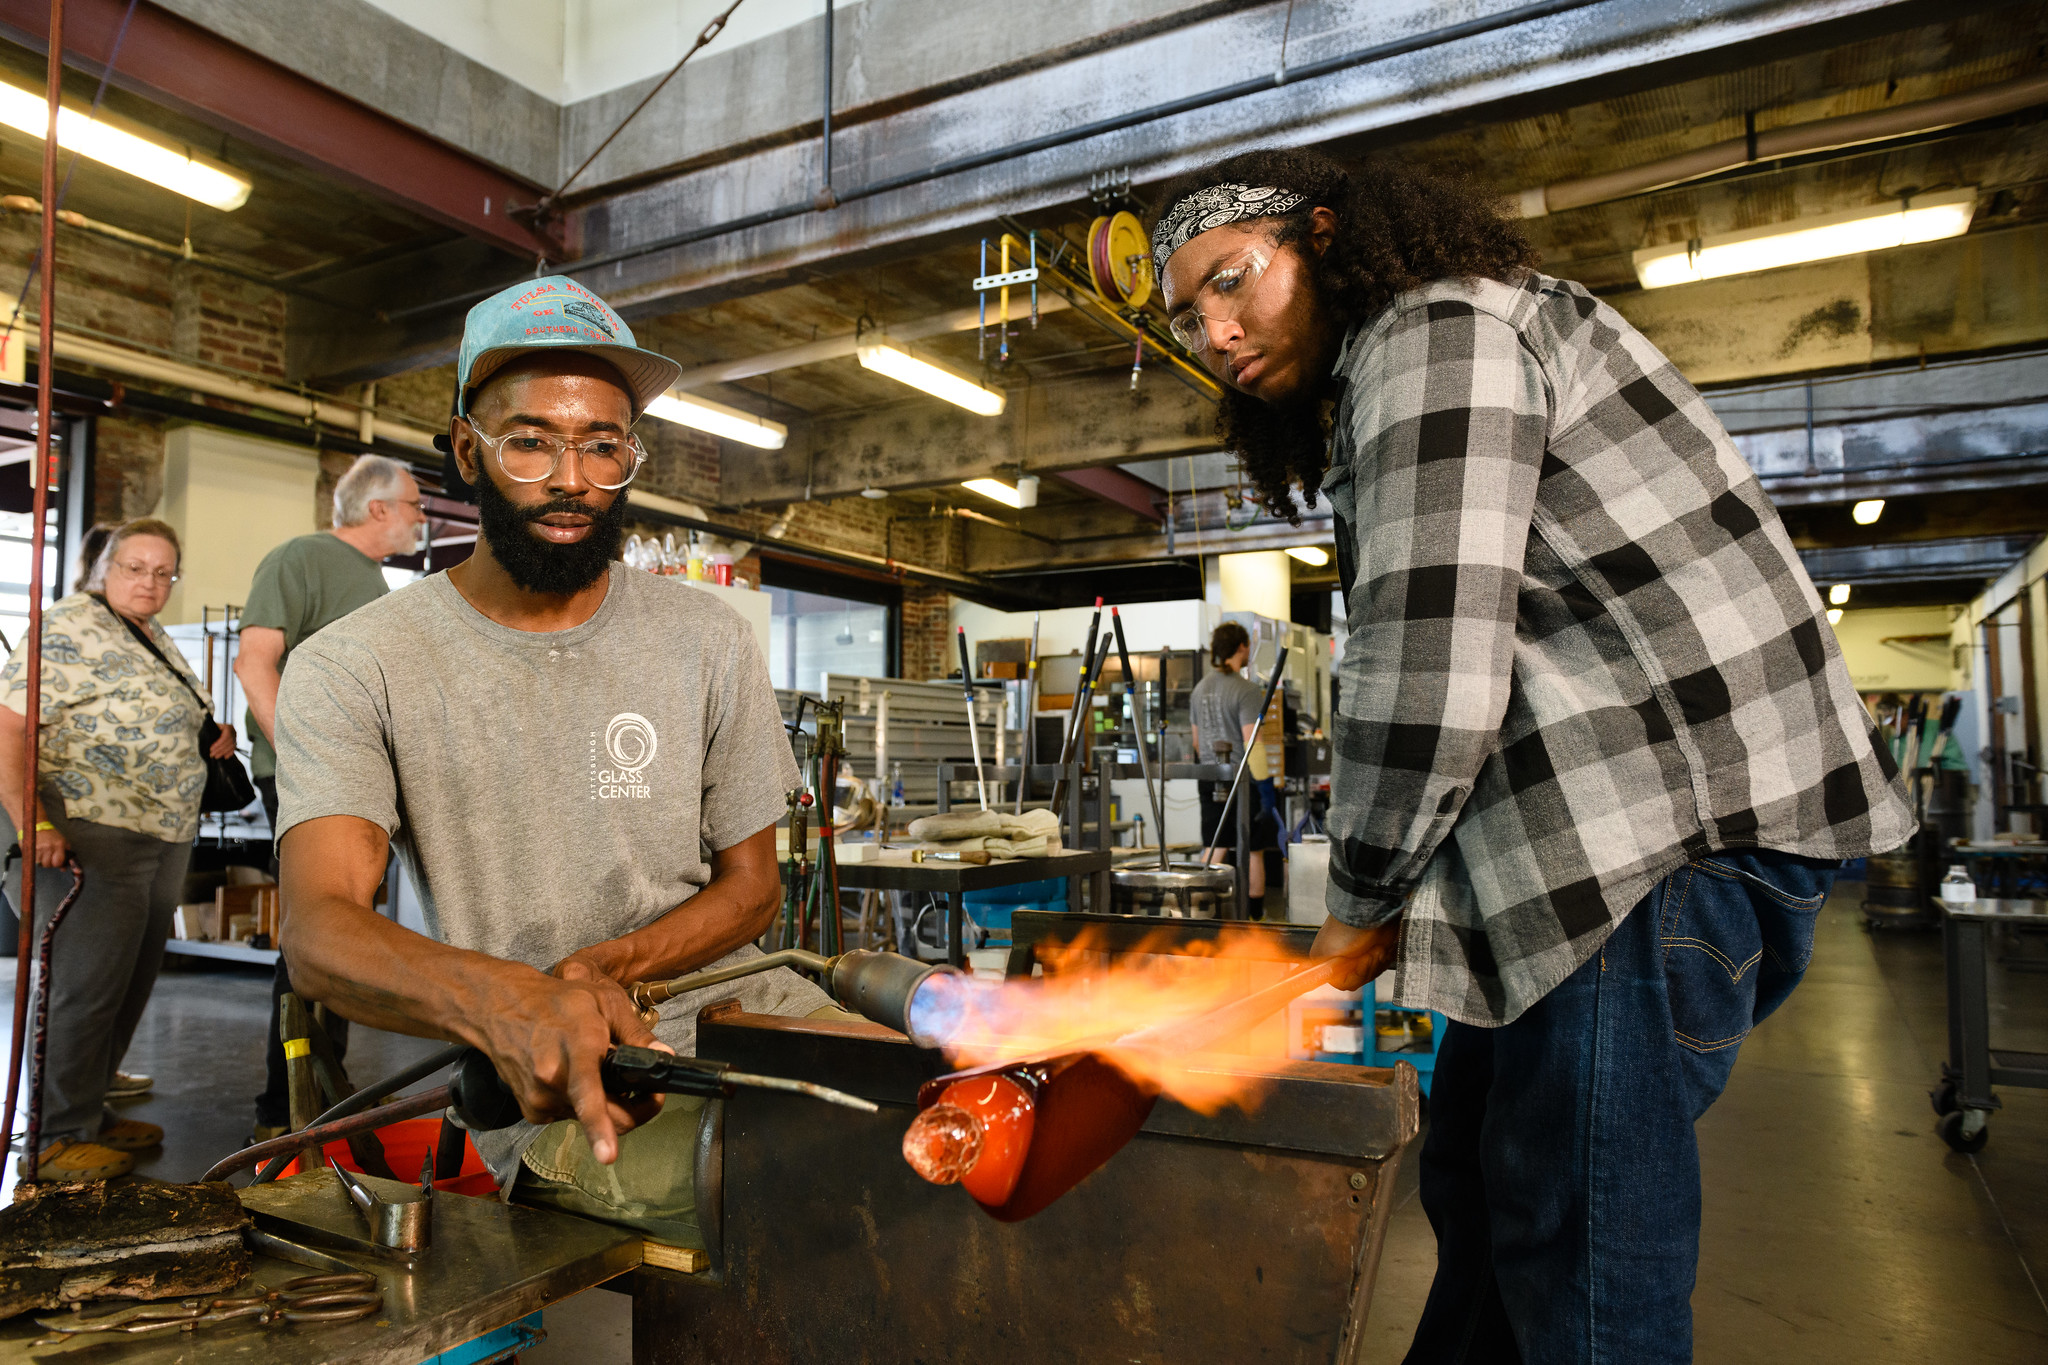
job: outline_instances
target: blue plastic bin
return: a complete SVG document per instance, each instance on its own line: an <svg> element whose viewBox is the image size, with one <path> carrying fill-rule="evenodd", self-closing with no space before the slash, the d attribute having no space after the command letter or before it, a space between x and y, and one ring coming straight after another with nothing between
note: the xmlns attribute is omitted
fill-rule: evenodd
<svg viewBox="0 0 2048 1365"><path fill-rule="evenodd" d="M994 943L1010 941L1014 914L1017 909L1058 911L1063 913L1068 908L1065 879L1053 878L963 894L963 903L966 917Z"/></svg>

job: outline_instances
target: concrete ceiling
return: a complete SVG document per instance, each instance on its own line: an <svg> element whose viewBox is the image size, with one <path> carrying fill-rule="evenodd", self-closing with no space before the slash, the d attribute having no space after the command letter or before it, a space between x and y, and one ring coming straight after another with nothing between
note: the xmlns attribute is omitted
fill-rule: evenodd
<svg viewBox="0 0 2048 1365"><path fill-rule="evenodd" d="M195 253L272 283L302 287L327 268L395 252L411 252L455 240L460 235L420 216L344 186L317 171L112 86L101 102L106 112L176 142L188 144L248 176L254 184L248 202L231 212L200 205L96 161L62 156L59 179L69 176L63 208L178 249L189 235ZM0 193L40 197L42 141L0 128ZM24 89L41 89L44 76L42 57L12 44L0 43L0 80ZM66 97L89 108L99 83L80 72L67 72ZM368 301L337 296L351 310Z"/></svg>
<svg viewBox="0 0 2048 1365"><path fill-rule="evenodd" d="M2041 71L2048 4L1931 5L1868 0L1704 0L1682 14L1637 0L1610 0L1561 19L1275 91L1071 152L1042 154L924 188L591 271L585 282L627 300L642 340L695 367L968 307L979 241L1006 210L1046 236L1077 238L1097 211L1084 189L1103 166L1132 166L1141 202L1188 159L1251 140L1321 143L1342 156L1383 150L1453 168L1504 194L1647 162L1758 130L1919 102ZM2033 263L2048 247L2048 132L2038 110L1743 171L1528 221L1548 271L1585 282L1634 320L1703 384L1745 385L1767 375L1829 374L1919 358L2048 348L2048 282ZM1328 537L1327 523L1279 527L1231 506L1236 475L1211 438L1213 410L1150 356L1134 392L1130 343L1077 309L1015 333L1012 363L985 372L1012 395L1005 418L969 419L842 358L706 387L706 395L789 423L794 438L778 456L727 447L727 498L758 506L882 485L909 509L955 503L1033 533L972 523L965 536L970 568L1025 574L1055 563L1115 563ZM924 0L842 9L838 72L841 186L913 163L1222 81L1278 56L1283 31L1293 63L1471 16L1463 3L1208 4L1169 0L1051 4L1038 30L972 37L988 20ZM463 292L521 272L503 253L116 89L108 107L215 151L257 178L250 204L233 215L193 210L194 247L291 288L298 372L334 383L444 359ZM705 60L608 154L568 224L590 249L652 239L815 189L821 25L807 19ZM1910 405L1925 425L1901 465L1773 474L1794 537L1817 552L1891 541L1978 542L2048 530L2041 472L2017 458L2048 453L2048 423L1973 417L2048 391L2048 377L2012 371L1998 390L1939 368ZM293 32L284 0L171 0L169 7L277 60L298 52L313 76L539 183L578 157L648 88L650 77L558 107L508 92L501 126L491 127L480 57L444 53L462 98L425 99L417 80L377 83L425 59L371 61L369 49L436 46L388 16L410 12L399 0L346 0L359 40L329 75L310 66L325 29ZM1981 204L1969 240L1651 293L1636 288L1628 255L1636 248L1960 185L1978 186ZM71 208L174 243L185 233L183 203L87 163L76 173ZM1054 470L1109 464L1179 498L1168 527L1061 483ZM1039 509L1013 514L957 489L962 476L1044 472ZM1973 483L1903 469L1967 427L1977 455L2006 461ZM1764 460L1774 440L1768 400L1717 398ZM0 188L33 192L35 142L0 137ZM983 369L972 331L921 340L919 350L966 371ZM1846 503L1891 480L1899 491L1876 532L1846 522ZM1867 414L1846 400L1814 417L1836 450ZM37 57L0 48L0 70L34 82ZM908 50L913 19L931 32L930 51Z"/></svg>

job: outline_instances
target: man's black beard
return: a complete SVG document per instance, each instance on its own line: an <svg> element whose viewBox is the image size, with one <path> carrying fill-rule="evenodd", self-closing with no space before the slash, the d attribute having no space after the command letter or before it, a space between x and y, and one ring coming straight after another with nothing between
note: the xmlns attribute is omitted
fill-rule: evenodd
<svg viewBox="0 0 2048 1365"><path fill-rule="evenodd" d="M565 497L528 507L513 505L486 470L476 483L481 533L499 564L521 589L542 594L564 596L586 589L604 575L619 552L627 501L622 489L604 511L598 512L579 500ZM571 544L548 542L530 533L528 523L555 513L575 513L593 517L587 536Z"/></svg>

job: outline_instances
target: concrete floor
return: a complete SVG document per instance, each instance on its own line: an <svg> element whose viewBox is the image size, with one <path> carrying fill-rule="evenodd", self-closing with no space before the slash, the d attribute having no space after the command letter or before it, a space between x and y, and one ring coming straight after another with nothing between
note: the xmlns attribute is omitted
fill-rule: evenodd
<svg viewBox="0 0 2048 1365"><path fill-rule="evenodd" d="M1968 1359L1978 1365L2048 1361L2048 1093L2006 1090L1985 1151L1973 1158L1952 1154L1935 1135L1927 1095L1945 1048L1940 939L1928 933L1866 933L1859 924L1860 887L1846 885L1824 910L1814 963L1800 991L1746 1043L1727 1093L1699 1125L1705 1175L1705 1221L1695 1305L1697 1360L1714 1363L1777 1358L1862 1365ZM166 1127L166 1145L138 1168L164 1178L189 1179L242 1142L263 1071L258 1038L267 1008L267 973L211 965L164 976L125 1068L155 1075L157 1090L125 1111ZM1383 1263L1365 1360L1383 1365L1401 1360L1434 1270L1434 1241L1415 1195L1415 1162L1405 1162ZM628 1299L600 1289L547 1310L551 1342L521 1359L603 1365L629 1360ZM1995 970L1993 1032L2000 1045L2048 1052L2048 974ZM434 1045L360 1029L349 1062L358 1079L389 1073ZM12 983L12 963L0 960L0 980Z"/></svg>

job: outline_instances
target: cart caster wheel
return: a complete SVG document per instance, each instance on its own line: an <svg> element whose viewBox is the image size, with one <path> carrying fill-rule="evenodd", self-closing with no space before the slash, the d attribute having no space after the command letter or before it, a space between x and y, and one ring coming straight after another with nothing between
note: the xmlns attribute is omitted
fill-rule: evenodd
<svg viewBox="0 0 2048 1365"><path fill-rule="evenodd" d="M1935 1089L1929 1092L1930 1101L1934 1111L1939 1117L1960 1111L1957 1083L1951 1079L1943 1079Z"/></svg>
<svg viewBox="0 0 2048 1365"><path fill-rule="evenodd" d="M1980 1111L1961 1110L1943 1115L1937 1125L1937 1134L1955 1151L1965 1154L1974 1154L1982 1150L1988 1141L1988 1127Z"/></svg>

